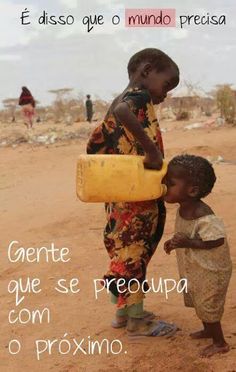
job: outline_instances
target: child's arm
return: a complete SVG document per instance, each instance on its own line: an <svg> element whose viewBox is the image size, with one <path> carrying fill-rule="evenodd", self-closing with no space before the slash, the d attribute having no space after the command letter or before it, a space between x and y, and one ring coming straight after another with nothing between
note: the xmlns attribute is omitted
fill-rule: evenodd
<svg viewBox="0 0 236 372"><path fill-rule="evenodd" d="M164 243L164 248L165 252L169 255L174 248L171 247L171 239L170 239L165 242Z"/></svg>
<svg viewBox="0 0 236 372"><path fill-rule="evenodd" d="M128 130L136 139L140 143L144 150L146 154L144 161L145 167L153 169L161 169L163 161L162 155L160 151L155 144L148 136L140 123L134 113L130 110L126 102L120 102L114 110L114 114L117 118Z"/></svg>
<svg viewBox="0 0 236 372"><path fill-rule="evenodd" d="M185 234L180 233L176 233L173 238L165 243L164 248L167 254L168 254L174 249L179 248L183 248L204 249L210 249L218 247L224 244L224 239L223 237L215 240L204 241L200 239L192 239L188 238Z"/></svg>

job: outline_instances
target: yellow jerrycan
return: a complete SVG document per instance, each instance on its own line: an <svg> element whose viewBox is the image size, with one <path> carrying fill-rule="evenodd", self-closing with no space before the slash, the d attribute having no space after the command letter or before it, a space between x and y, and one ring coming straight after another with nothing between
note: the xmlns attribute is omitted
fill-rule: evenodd
<svg viewBox="0 0 236 372"><path fill-rule="evenodd" d="M161 183L167 171L167 162L163 163L161 171L145 169L143 163L144 156L130 155L80 155L77 164L77 176L76 189L78 198L82 201L87 202L130 202L150 200L159 198L166 193L166 186Z"/></svg>

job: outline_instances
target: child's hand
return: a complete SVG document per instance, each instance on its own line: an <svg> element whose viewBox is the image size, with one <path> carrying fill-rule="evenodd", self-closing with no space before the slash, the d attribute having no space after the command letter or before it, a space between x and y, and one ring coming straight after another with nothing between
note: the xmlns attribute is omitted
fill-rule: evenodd
<svg viewBox="0 0 236 372"><path fill-rule="evenodd" d="M158 149L156 149L156 150L146 154L146 155L143 162L144 163L144 167L148 169L154 169L159 170L161 169L163 164L163 160L162 155Z"/></svg>
<svg viewBox="0 0 236 372"><path fill-rule="evenodd" d="M166 254L170 255L171 251L174 249L172 245L172 239L168 240L164 243L164 249L166 253Z"/></svg>
<svg viewBox="0 0 236 372"><path fill-rule="evenodd" d="M191 244L189 243L190 239L184 234L182 233L178 233L174 235L174 236L171 240L171 245L175 248L182 248L187 247Z"/></svg>

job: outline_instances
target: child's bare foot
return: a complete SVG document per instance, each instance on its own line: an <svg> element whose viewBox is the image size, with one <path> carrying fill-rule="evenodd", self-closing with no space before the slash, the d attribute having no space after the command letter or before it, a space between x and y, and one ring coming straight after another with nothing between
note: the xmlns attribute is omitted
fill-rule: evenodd
<svg viewBox="0 0 236 372"><path fill-rule="evenodd" d="M129 316L127 324L127 331L132 332L134 332L142 329L147 327L152 324L152 321L147 319L139 318L130 318Z"/></svg>
<svg viewBox="0 0 236 372"><path fill-rule="evenodd" d="M127 324L127 318L128 320L127 316L117 316L116 314L116 317L112 322L111 324L113 328L121 328L126 326Z"/></svg>
<svg viewBox="0 0 236 372"><path fill-rule="evenodd" d="M222 345L213 344L208 346L201 351L200 354L201 357L206 358L210 357L218 353L225 353L229 351L230 349L229 345L226 343Z"/></svg>
<svg viewBox="0 0 236 372"><path fill-rule="evenodd" d="M170 337L174 335L178 329L178 327L174 324L168 323L164 321L154 321L142 319L128 318L127 326L127 330L129 334L129 336L133 338L138 337L160 337L158 336L166 337Z"/></svg>
<svg viewBox="0 0 236 372"><path fill-rule="evenodd" d="M156 318L156 315L152 312L144 310L142 314L142 318L148 320L152 320Z"/></svg>
<svg viewBox="0 0 236 372"><path fill-rule="evenodd" d="M113 320L111 324L113 328L121 328L126 326L127 324L128 317L126 316L117 316L117 314L114 320ZM148 321L153 320L155 318L155 314L151 312L147 311L144 310L142 314L141 313L142 317L139 319L142 319Z"/></svg>
<svg viewBox="0 0 236 372"><path fill-rule="evenodd" d="M190 332L190 337L193 339L211 338L212 336L204 329L199 331L191 333Z"/></svg>

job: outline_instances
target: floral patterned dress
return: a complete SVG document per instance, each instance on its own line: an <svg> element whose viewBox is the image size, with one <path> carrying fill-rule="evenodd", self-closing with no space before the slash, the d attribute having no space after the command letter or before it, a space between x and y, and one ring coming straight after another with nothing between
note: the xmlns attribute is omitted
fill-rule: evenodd
<svg viewBox="0 0 236 372"><path fill-rule="evenodd" d="M104 243L111 260L109 269L104 278L111 282L109 289L118 299L117 304L118 308L122 308L143 302L144 293L148 288L146 284L142 290L142 283L145 279L146 275L147 266L154 253L163 233L166 213L164 203L162 199L138 202L107 203L105 206L107 217L107 224L104 231ZM145 155L141 146L127 129L115 117L111 106L103 122L95 129L90 138L87 147L87 153L92 154L116 154ZM135 115L147 134L164 154L161 133L149 91L136 88L132 88L126 92L121 100L129 105L130 109ZM121 278L124 285L117 287L117 280Z"/></svg>

